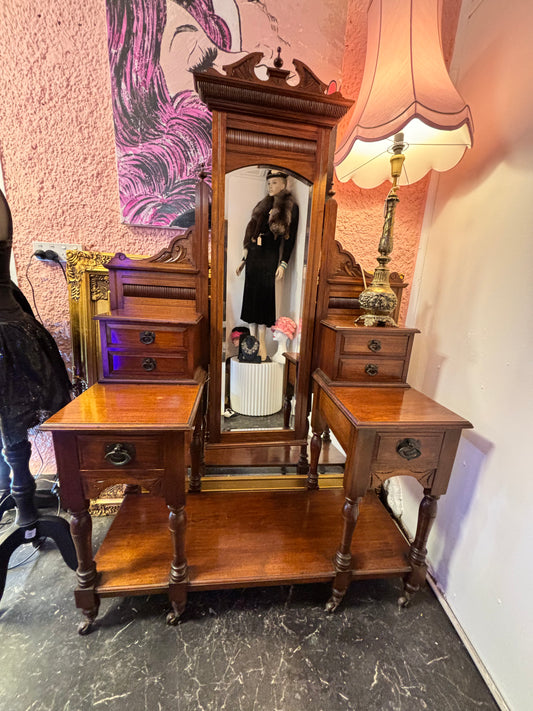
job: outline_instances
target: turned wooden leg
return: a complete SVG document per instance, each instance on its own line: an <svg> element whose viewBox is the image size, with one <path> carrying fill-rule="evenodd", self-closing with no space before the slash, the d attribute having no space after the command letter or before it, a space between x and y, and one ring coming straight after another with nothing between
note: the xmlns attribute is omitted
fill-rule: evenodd
<svg viewBox="0 0 533 711"><path fill-rule="evenodd" d="M310 445L310 464L307 485L307 489L318 489L318 463L322 446L322 430L318 429L313 429L313 434Z"/></svg>
<svg viewBox="0 0 533 711"><path fill-rule="evenodd" d="M306 422L306 428L304 436L305 436L306 444L302 445L300 449L300 456L297 464L296 471L298 475L309 476L309 465L307 449L307 440L309 425L307 417Z"/></svg>
<svg viewBox="0 0 533 711"><path fill-rule="evenodd" d="M408 560L412 568L411 572L405 576L403 585L404 589L403 595L399 598L398 603L401 607L407 607L412 597L420 588L424 584L427 571L426 559L427 551L427 541L437 513L437 502L439 497L431 495L429 489L424 489L424 497L421 502L419 509L419 513L416 534L413 542L411 545Z"/></svg>
<svg viewBox="0 0 533 711"><path fill-rule="evenodd" d="M328 426L326 426L323 433L322 438L324 443L331 443L331 441L330 430Z"/></svg>
<svg viewBox="0 0 533 711"><path fill-rule="evenodd" d="M70 530L76 551L78 562L76 573L78 585L75 591L76 606L80 608L86 620L79 625L78 630L79 634L84 635L91 631L92 625L97 616L100 602L98 595L94 592L97 579L97 571L92 552L92 520L89 511L85 509L79 512L71 512Z"/></svg>
<svg viewBox="0 0 533 711"><path fill-rule="evenodd" d="M359 513L359 503L361 498L354 500L346 498L343 508L343 528L341 542L335 557L335 563L336 575L334 580L331 598L326 605L326 612L333 612L337 608L344 596L352 579L351 563L352 559L351 552L351 545L354 532Z"/></svg>
<svg viewBox="0 0 533 711"><path fill-rule="evenodd" d="M294 395L294 388L292 384L288 384L285 392L283 404L283 428L288 429L290 425L290 417L292 409L292 399Z"/></svg>
<svg viewBox="0 0 533 711"><path fill-rule="evenodd" d="M296 474L304 476L308 476L309 472L309 464L307 452L307 445L302 445L300 449L300 455L297 463L296 470Z"/></svg>
<svg viewBox="0 0 533 711"><path fill-rule="evenodd" d="M201 485L205 467L203 441L203 424L202 417L198 416L196 421L190 446L191 472L189 483L189 492L193 493L201 491Z"/></svg>
<svg viewBox="0 0 533 711"><path fill-rule="evenodd" d="M173 559L171 565L169 580L169 596L173 609L167 616L166 620L167 624L172 625L178 624L179 620L185 609L187 597L188 568L185 551L186 514L184 505L178 508L169 507L170 511L169 518L169 529L171 533L173 548Z"/></svg>

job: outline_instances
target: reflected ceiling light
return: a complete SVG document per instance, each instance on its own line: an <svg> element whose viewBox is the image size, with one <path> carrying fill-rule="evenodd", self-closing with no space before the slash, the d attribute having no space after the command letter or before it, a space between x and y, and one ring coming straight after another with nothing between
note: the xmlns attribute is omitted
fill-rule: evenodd
<svg viewBox="0 0 533 711"><path fill-rule="evenodd" d="M390 178L390 160L395 134L401 131L408 158L398 179L399 186L416 182L430 170L445 171L456 165L473 141L473 125L470 110L455 88L449 76L443 56L440 32L443 0L371 0L368 10L368 34L366 63L358 100L345 137L335 154L336 175L343 183L351 179L360 187L373 188Z"/></svg>

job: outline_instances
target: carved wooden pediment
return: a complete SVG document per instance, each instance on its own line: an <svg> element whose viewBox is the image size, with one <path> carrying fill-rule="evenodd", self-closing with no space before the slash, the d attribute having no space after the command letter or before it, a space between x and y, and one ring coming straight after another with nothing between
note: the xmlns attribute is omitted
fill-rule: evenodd
<svg viewBox="0 0 533 711"><path fill-rule="evenodd" d="M223 67L224 74L212 68L204 72L194 72L195 86L200 97L208 106L212 110L267 116L272 113L278 118L316 124L320 123L333 127L343 117L352 105L353 101L345 98L338 92L327 94L327 85L319 79L309 67L299 60L294 59L293 64L299 80L295 85L287 83L293 72L281 68L282 62L279 57L274 61L275 67L267 67L267 80L257 76L256 69L264 57L262 53L256 52L248 55L234 63Z"/></svg>

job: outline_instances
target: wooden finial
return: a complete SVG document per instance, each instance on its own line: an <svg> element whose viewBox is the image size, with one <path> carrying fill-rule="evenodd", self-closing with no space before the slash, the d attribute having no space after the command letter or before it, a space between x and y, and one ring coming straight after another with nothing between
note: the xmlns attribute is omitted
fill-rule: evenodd
<svg viewBox="0 0 533 711"><path fill-rule="evenodd" d="M281 58L281 47L277 47L277 52L278 54L273 63L275 67L279 69L282 68L283 64L283 60Z"/></svg>

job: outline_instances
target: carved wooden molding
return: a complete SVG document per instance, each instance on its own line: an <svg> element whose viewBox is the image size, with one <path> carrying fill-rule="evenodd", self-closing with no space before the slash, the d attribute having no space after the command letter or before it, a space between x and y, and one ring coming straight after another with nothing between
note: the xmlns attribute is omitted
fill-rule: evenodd
<svg viewBox="0 0 533 711"><path fill-rule="evenodd" d="M191 227L183 234L178 235L174 237L168 246L163 248L155 255L150 257L132 258L122 253L117 253L108 263L108 268L132 269L141 271L145 270L152 271L154 263L160 265L163 269L168 268L168 271L195 273L198 271L191 257L192 250L191 245L194 234L195 228Z"/></svg>
<svg viewBox="0 0 533 711"><path fill-rule="evenodd" d="M271 148L277 150L281 150L312 155L316 150L316 142L301 139L279 136L275 136L271 134L261 134L250 131L246 131L237 129L227 129L227 143L242 146L260 149Z"/></svg>
<svg viewBox="0 0 533 711"><path fill-rule="evenodd" d="M363 281L363 275L361 267L356 261L354 257L349 251L345 250L337 240L334 239L331 252L331 266L329 272L331 276L346 276ZM365 278L369 284L373 276L370 273L365 271Z"/></svg>
<svg viewBox="0 0 533 711"><path fill-rule="evenodd" d="M331 251L330 260L329 279L336 281L335 277L348 277L363 282L363 272L361 266L356 262L355 258L349 251L344 249L338 240L334 240ZM404 281L404 275L397 272L392 272L389 279L391 286L401 288L407 286ZM370 285L374 274L365 270L364 275L367 285Z"/></svg>
<svg viewBox="0 0 533 711"><path fill-rule="evenodd" d="M260 63L264 56L261 52L255 52L229 65L222 66L227 77L237 78L256 83L263 87L269 85L281 86L285 85L291 89L311 94L324 95L328 86L320 80L309 67L299 60L294 58L293 62L299 81L297 85L288 85L287 80L290 76L291 72L280 67L267 67L268 80L262 80L256 74L255 69ZM217 70L209 70L214 72ZM218 72L219 76L223 76Z"/></svg>
<svg viewBox="0 0 533 711"><path fill-rule="evenodd" d="M188 244L194 232L194 228L190 228L184 235L180 235L174 238L168 247L164 248L154 256L147 260L151 263L156 263L177 264L191 260L188 257Z"/></svg>
<svg viewBox="0 0 533 711"><path fill-rule="evenodd" d="M268 80L260 79L254 71L264 57L259 51L246 56L234 63L223 67L225 75L212 68L204 72L194 72L195 86L201 99L212 110L260 115L271 113L281 119L285 119L290 115L302 122L334 126L347 112L354 102L346 99L338 92L326 94L327 86L302 62L296 59L292 61L300 82L296 85L288 84L287 80L290 76L290 71L274 67L267 68Z"/></svg>

